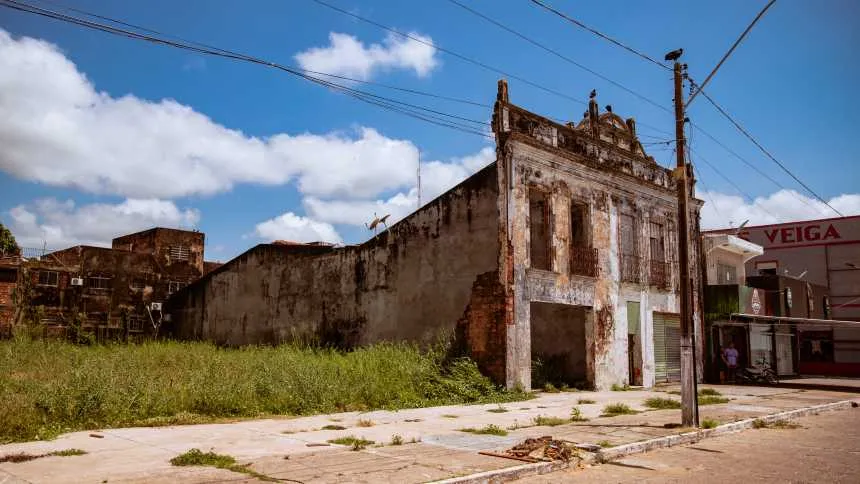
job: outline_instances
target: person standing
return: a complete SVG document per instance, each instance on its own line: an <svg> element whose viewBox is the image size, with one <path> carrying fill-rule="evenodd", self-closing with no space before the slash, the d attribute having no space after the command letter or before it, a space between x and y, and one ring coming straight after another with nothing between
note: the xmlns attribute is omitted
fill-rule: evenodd
<svg viewBox="0 0 860 484"><path fill-rule="evenodd" d="M730 341L727 347L722 351L722 359L727 368L728 380L731 383L735 383L735 380L739 354L738 351L734 346L733 341Z"/></svg>

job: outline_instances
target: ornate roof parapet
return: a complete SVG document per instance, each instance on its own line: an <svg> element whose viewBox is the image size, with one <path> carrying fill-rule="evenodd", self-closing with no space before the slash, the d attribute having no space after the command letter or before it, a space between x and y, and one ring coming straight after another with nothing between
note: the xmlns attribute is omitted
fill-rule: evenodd
<svg viewBox="0 0 860 484"><path fill-rule="evenodd" d="M675 189L675 183L670 170L659 166L653 158L647 154L637 136L635 119L631 118L625 120L613 112L611 106L601 113L596 102L596 92L592 91L588 109L579 123L561 124L510 103L507 82L501 79L493 119L493 129L500 145L512 138L547 147L578 162L607 171L620 172L665 189Z"/></svg>

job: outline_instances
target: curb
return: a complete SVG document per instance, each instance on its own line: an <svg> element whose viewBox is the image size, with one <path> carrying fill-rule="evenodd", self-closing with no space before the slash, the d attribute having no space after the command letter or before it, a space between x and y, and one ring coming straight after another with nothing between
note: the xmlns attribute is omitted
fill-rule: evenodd
<svg viewBox="0 0 860 484"><path fill-rule="evenodd" d="M721 425L713 429L698 430L676 435L672 435L623 445L596 452L598 462L604 462L635 454L647 452L652 450L697 442L706 438L738 432L753 427L753 423L757 420L772 423L810 415L815 415L823 412L851 408L851 399L837 402L792 410L743 420Z"/></svg>
<svg viewBox="0 0 860 484"><path fill-rule="evenodd" d="M446 479L437 481L433 481L433 484L473 484L500 483L535 475L539 475L549 473L568 468L571 464L564 462L556 461L554 462L542 462L531 464L526 464L495 470L478 473L465 476Z"/></svg>
<svg viewBox="0 0 860 484"><path fill-rule="evenodd" d="M752 427L756 420L772 423L825 412L851 408L852 400L836 402L771 414L721 425L713 429L705 429L627 444L596 452L594 461L599 462L606 462L626 456L679 445L697 442L707 438L739 432ZM437 481L433 484L485 484L505 482L529 476L550 473L570 467L570 463L560 462L541 462L532 464L526 464Z"/></svg>

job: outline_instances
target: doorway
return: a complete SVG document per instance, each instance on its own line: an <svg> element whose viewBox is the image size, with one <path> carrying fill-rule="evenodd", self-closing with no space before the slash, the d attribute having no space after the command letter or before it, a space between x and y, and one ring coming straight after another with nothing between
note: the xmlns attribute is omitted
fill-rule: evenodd
<svg viewBox="0 0 860 484"><path fill-rule="evenodd" d="M530 306L532 374L532 388L541 388L548 384L558 387L563 386L574 388L589 388L592 382L588 381L588 371L585 330L587 307L550 303L532 302Z"/></svg>

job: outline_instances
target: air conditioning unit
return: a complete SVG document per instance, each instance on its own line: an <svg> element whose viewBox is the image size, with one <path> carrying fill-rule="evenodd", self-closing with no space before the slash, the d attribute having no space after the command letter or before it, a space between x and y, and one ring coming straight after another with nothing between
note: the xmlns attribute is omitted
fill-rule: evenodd
<svg viewBox="0 0 860 484"><path fill-rule="evenodd" d="M73 286L83 286L83 278L71 278L70 284Z"/></svg>
<svg viewBox="0 0 860 484"><path fill-rule="evenodd" d="M153 311L161 311L162 309L162 303L158 302L154 302L150 304L150 310Z"/></svg>

